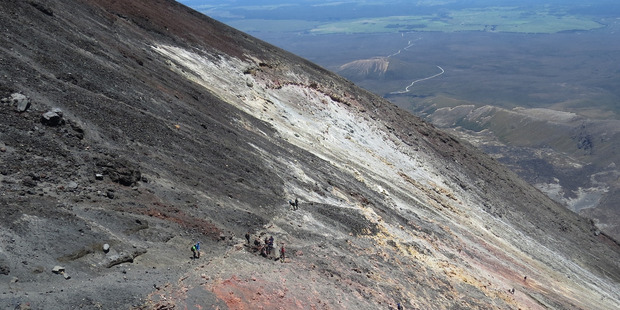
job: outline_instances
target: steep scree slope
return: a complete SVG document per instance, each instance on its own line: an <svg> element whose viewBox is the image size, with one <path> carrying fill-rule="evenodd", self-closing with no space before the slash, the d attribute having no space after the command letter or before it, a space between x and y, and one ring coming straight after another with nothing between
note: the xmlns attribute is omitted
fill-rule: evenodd
<svg viewBox="0 0 620 310"><path fill-rule="evenodd" d="M377 97L312 64L216 22L171 0L56 0L5 0L0 7L0 120L0 304L2 308L43 309L276 309L385 309L400 301L406 309L613 309L620 307L620 247L587 221L557 205L490 158ZM288 258L262 257L245 244L244 233L250 231L252 238L274 236L276 249L285 244ZM202 257L192 260L189 248L195 241L202 241ZM291 210L287 201L296 197L300 199L298 210ZM64 267L64 272L53 272L54 266Z"/></svg>

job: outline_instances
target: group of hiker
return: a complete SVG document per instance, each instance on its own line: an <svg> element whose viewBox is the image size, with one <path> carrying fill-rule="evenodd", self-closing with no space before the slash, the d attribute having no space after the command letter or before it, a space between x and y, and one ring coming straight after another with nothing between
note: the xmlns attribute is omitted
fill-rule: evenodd
<svg viewBox="0 0 620 310"><path fill-rule="evenodd" d="M251 236L249 231L245 235L247 244L254 252L258 252L261 256L266 257L270 257L274 251L274 240L273 236L265 237L264 242L257 237L254 241L253 247L250 243ZM195 259L200 258L200 242L195 243L191 248L192 254L192 258ZM279 251L279 258L282 263L285 259L285 248L284 243L281 243ZM297 197L295 200L288 200L289 204L292 210L298 210L299 201Z"/></svg>
<svg viewBox="0 0 620 310"><path fill-rule="evenodd" d="M260 253L260 255L266 258L270 257L274 251L274 236L265 237L262 241L260 237L254 238L253 245L251 244L252 234L248 231L245 235L246 242L248 247L255 253ZM195 259L200 258L200 242L195 243L191 248L192 254L192 258ZM283 242L281 242L279 253L279 257L275 260L279 259L283 264L285 260L285 246ZM295 200L288 200L292 210L297 210L299 201L296 197ZM396 304L397 306L396 310L402 310L404 309L400 302ZM389 309L394 310L391 304L387 306ZM514 295L514 288L510 291ZM528 278L525 276L524 280Z"/></svg>
<svg viewBox="0 0 620 310"><path fill-rule="evenodd" d="M297 210L298 208L298 203L299 203L297 198L296 197L294 201L290 200L289 201L289 205L290 205L292 210Z"/></svg>
<svg viewBox="0 0 620 310"><path fill-rule="evenodd" d="M251 248L253 252L258 252L261 256L266 257L270 257L274 251L274 240L273 236L267 237L265 236L264 242L258 237L254 239L253 245L250 244L251 236L250 232L246 232L245 236L247 243L247 245ZM280 254L279 258L282 263L285 259L285 248L284 243L281 243L279 254Z"/></svg>
<svg viewBox="0 0 620 310"><path fill-rule="evenodd" d="M250 240L251 236L248 231L245 236L247 243L251 248L254 252L259 252L261 256L266 257L270 257L274 251L274 240L273 236L265 237L264 243L257 237L254 241L254 245L250 246ZM195 259L200 258L200 242L195 243L191 248L192 254L192 258ZM282 242L279 251L279 258L283 263L285 259L285 246Z"/></svg>

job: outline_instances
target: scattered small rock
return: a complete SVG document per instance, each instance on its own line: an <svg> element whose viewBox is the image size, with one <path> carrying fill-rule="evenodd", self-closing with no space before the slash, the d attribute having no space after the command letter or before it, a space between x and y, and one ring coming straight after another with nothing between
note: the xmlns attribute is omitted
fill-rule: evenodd
<svg viewBox="0 0 620 310"><path fill-rule="evenodd" d="M33 187L37 186L37 182L30 176L28 176L23 179L22 178L22 183L24 186L32 188Z"/></svg>
<svg viewBox="0 0 620 310"><path fill-rule="evenodd" d="M53 10L52 10L41 3L34 1L30 2L30 6L31 5L43 13L49 16L54 16L54 14Z"/></svg>
<svg viewBox="0 0 620 310"><path fill-rule="evenodd" d="M8 275L10 272L10 268L7 266L0 266L0 274Z"/></svg>
<svg viewBox="0 0 620 310"><path fill-rule="evenodd" d="M62 117L63 115L63 113L61 109L59 108L52 108L51 112L53 112L57 114Z"/></svg>
<svg viewBox="0 0 620 310"><path fill-rule="evenodd" d="M30 310L31 308L30 303L22 303L17 306L16 306L15 310Z"/></svg>
<svg viewBox="0 0 620 310"><path fill-rule="evenodd" d="M52 272L58 274L64 273L65 269L64 267L60 266L55 266L54 268L53 266Z"/></svg>
<svg viewBox="0 0 620 310"><path fill-rule="evenodd" d="M77 122L69 120L68 122L71 127L74 131L77 138L82 139L84 138L84 130Z"/></svg>
<svg viewBox="0 0 620 310"><path fill-rule="evenodd" d="M110 245L106 243L106 244L103 245L103 251L106 253L108 253L110 249Z"/></svg>
<svg viewBox="0 0 620 310"><path fill-rule="evenodd" d="M98 173L96 174L95 175L96 180L103 180L104 177L103 174Z"/></svg>
<svg viewBox="0 0 620 310"><path fill-rule="evenodd" d="M67 188L72 189L73 189L73 190L78 188L78 184L76 182L72 181L68 183Z"/></svg>

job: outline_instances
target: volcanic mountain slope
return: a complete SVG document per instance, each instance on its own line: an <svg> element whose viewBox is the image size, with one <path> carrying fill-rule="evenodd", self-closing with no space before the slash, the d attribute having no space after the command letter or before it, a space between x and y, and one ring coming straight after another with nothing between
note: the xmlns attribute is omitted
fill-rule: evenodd
<svg viewBox="0 0 620 310"><path fill-rule="evenodd" d="M620 307L620 247L588 221L563 208L482 153L341 78L299 58L218 23L175 2L164 0L111 0L41 1L5 0L0 8L1 41L0 172L0 306L11 309L379 309L402 303L405 309L613 309ZM242 237L248 230L253 238L275 237L275 249L286 246L286 260L259 256ZM192 260L189 247L201 240L203 256ZM299 198L299 207L292 211L287 200Z"/></svg>

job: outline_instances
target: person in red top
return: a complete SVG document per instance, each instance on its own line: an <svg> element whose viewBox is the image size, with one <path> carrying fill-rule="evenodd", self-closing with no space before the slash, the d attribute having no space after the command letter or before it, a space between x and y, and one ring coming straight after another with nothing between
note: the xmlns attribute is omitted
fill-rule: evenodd
<svg viewBox="0 0 620 310"><path fill-rule="evenodd" d="M284 244L283 242L280 250L280 261L283 263L285 259L285 251Z"/></svg>

